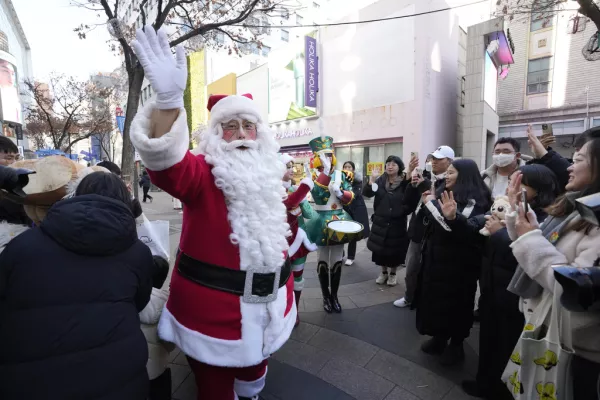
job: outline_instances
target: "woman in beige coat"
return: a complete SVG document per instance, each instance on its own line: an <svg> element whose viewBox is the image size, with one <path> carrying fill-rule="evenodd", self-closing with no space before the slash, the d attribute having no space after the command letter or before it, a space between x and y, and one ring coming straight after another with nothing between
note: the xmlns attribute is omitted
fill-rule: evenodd
<svg viewBox="0 0 600 400"><path fill-rule="evenodd" d="M530 289L538 285L541 287L537 294L523 299L521 305L526 318L530 317L545 291L560 296L563 288L555 281L553 266L591 267L600 256L600 232L599 228L584 220L575 209L574 202L576 198L600 192L600 128L595 128L586 132L582 136L583 145L575 155L574 163L569 169L569 181L566 187L568 193L549 208L549 216L540 228L533 212L526 213L521 205L517 205L520 192L520 175L513 176L508 190L513 209L519 210L506 216L507 230L515 240L511 245L515 257L524 273L521 282L528 279L532 281L526 290L518 291L525 286L513 285L518 279L518 269L509 289L524 297L525 292L533 293ZM585 312L572 312L562 309L562 315L570 318L570 327L575 355L572 366L572 374L575 399L596 399L598 380L600 373L600 312L591 309Z"/></svg>

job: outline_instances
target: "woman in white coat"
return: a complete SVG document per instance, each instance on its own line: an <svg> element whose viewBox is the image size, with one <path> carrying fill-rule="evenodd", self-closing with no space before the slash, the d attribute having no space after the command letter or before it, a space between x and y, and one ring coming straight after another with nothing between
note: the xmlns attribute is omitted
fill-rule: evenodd
<svg viewBox="0 0 600 400"><path fill-rule="evenodd" d="M576 198L600 192L600 128L594 128L582 134L581 143L585 142L575 155L574 163L569 169L569 179L566 189L568 193L548 209L549 216L540 227L533 212L526 213L521 205L517 205L520 192L520 176L513 175L508 191L513 208L518 210L507 215L506 221L508 231L514 241L511 245L515 257L519 263L519 267L508 289L522 297L521 306L527 320L531 315L545 292L550 292L557 296L562 295L562 287L555 281L553 266L591 267L600 256L600 229L580 217L573 204ZM561 315L570 318L570 327L575 355L572 366L572 375L574 391L574 398L584 400L597 398L597 387L600 370L600 313L591 309L585 312L570 312L563 308Z"/></svg>

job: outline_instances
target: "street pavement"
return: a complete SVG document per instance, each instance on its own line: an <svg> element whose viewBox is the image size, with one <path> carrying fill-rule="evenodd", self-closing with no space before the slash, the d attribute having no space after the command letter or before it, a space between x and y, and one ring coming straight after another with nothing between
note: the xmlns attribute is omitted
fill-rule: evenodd
<svg viewBox="0 0 600 400"><path fill-rule="evenodd" d="M472 379L476 374L479 327L475 325L465 345L466 357L464 364L449 368L441 367L436 358L420 352L420 343L427 339L419 335L415 328L415 311L393 307L392 302L404 294L404 270L398 270L399 285L395 287L380 286L374 282L379 270L371 261L371 254L363 240L358 246L355 265L344 267L339 295L344 311L340 314L328 314L323 311L319 286L316 274L316 254L312 253L308 258L304 274L306 282L299 307L301 323L289 340L269 361L266 387L261 396L266 400L422 400L437 399L449 400L472 399L460 390L460 382L465 379ZM170 242L172 259L175 255L181 230L182 215L172 209L171 197L163 192L152 192L153 203L143 203L145 214L151 220L170 220ZM173 381L173 400L196 400L195 383L184 354L176 350L171 354L170 365Z"/></svg>

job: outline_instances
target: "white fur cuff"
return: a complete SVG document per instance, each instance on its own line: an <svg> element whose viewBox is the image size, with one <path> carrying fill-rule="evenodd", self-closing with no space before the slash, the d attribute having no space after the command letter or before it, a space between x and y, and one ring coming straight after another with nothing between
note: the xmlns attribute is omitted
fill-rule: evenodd
<svg viewBox="0 0 600 400"><path fill-rule="evenodd" d="M151 170L156 171L161 171L169 168L181 162L188 150L189 146L189 133L185 109L180 109L179 115L172 127L170 132L159 138L150 138L151 130L151 116L155 107L155 103L151 103L146 106L137 114L132 123L130 135L132 143L139 154L145 166Z"/></svg>
<svg viewBox="0 0 600 400"><path fill-rule="evenodd" d="M305 178L303 178L300 182L300 184L304 184L308 186L310 190L312 190L314 186L314 183L311 178L307 177Z"/></svg>

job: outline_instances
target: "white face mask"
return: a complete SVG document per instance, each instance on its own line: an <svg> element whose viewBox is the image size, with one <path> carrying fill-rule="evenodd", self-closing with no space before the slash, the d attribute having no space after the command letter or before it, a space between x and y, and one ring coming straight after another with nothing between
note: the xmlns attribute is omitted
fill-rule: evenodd
<svg viewBox="0 0 600 400"><path fill-rule="evenodd" d="M432 164L431 162L427 162L425 165L425 170L428 172L432 172Z"/></svg>
<svg viewBox="0 0 600 400"><path fill-rule="evenodd" d="M497 155L493 155L493 162L496 166L501 168L510 165L515 159L515 155L513 154L499 154Z"/></svg>

